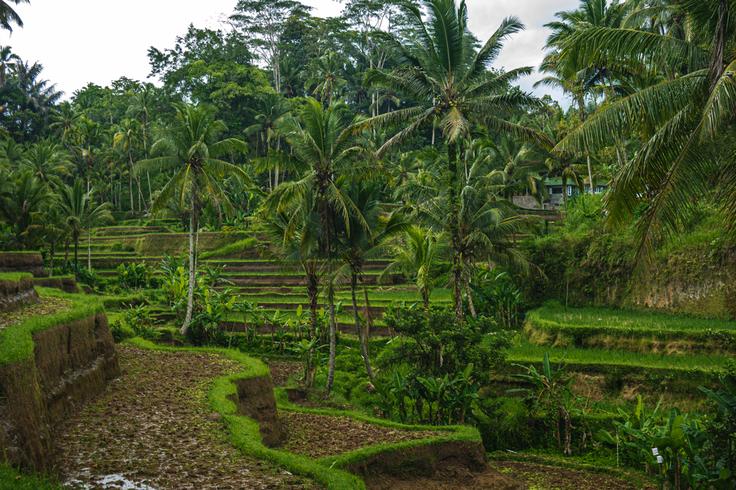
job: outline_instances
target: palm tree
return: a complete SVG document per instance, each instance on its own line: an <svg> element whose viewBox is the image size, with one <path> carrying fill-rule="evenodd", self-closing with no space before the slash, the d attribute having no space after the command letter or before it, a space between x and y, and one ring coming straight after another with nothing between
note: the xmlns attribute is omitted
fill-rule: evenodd
<svg viewBox="0 0 736 490"><path fill-rule="evenodd" d="M277 245L278 255L287 262L298 262L304 273L310 312L309 349L306 353L305 386L312 387L316 366L314 365L315 343L318 336L318 311L320 279L323 267L319 252L319 217L312 202L313 197L312 193L306 193L304 202L295 202L293 207L287 210L277 211L278 201L270 196L264 206L264 222L266 231Z"/></svg>
<svg viewBox="0 0 736 490"><path fill-rule="evenodd" d="M21 59L17 55L12 52L12 48L9 46L0 47L0 88L4 87L6 82L8 74Z"/></svg>
<svg viewBox="0 0 736 490"><path fill-rule="evenodd" d="M81 179L76 179L73 185L65 185L59 189L59 207L74 244L74 257L75 271L79 271L78 249L82 232L86 229L88 233L88 247L87 268L91 271L91 231L93 227L100 223L111 219L108 203L96 205L94 201L92 191L85 191L85 182Z"/></svg>
<svg viewBox="0 0 736 490"><path fill-rule="evenodd" d="M224 122L213 119L211 112L204 107L182 104L176 104L176 120L166 131L162 138L156 141L151 148L151 153L163 155L138 162L135 167L136 172L147 172L155 169L161 171L174 170L174 175L165 186L153 204L153 210L162 210L174 197L183 205L186 199L189 199L190 228L189 233L189 279L186 316L180 332L187 335L192 318L194 303L194 291L196 280L196 247L200 215L206 200L230 210L231 205L223 187L223 181L231 177L248 182L248 176L241 168L217 157L230 154L245 153L248 149L242 140L231 138L219 139L225 128Z"/></svg>
<svg viewBox="0 0 736 490"><path fill-rule="evenodd" d="M366 152L356 144L355 132L343 106L331 106L326 108L317 100L309 98L295 115L283 119L280 128L291 148L294 159L301 163L307 170L300 180L285 183L275 190L273 198L278 212L294 208L294 203L306 203L319 219L318 249L320 258L326 261L328 268L327 298L329 315L330 352L326 392L331 391L334 380L336 349L336 315L334 297L334 274L333 263L337 256L336 228L340 219L346 229L350 229L351 216L364 226L364 221L355 205L340 187L339 176L354 164L357 156Z"/></svg>
<svg viewBox="0 0 736 490"><path fill-rule="evenodd" d="M736 0L684 0L672 7L689 27L690 37L682 38L677 30L660 33L649 29L593 27L579 31L566 42L560 54L561 61L572 66L609 66L638 64L659 74L660 81L635 93L610 102L557 145L557 151L575 151L611 146L629 134L642 138L642 147L615 177L607 203L610 222L616 224L627 222L643 202L647 205L638 223L639 256L648 255L664 235L675 233L699 197L712 192L712 182L718 182L729 223L736 223L736 170L719 143L731 132L730 126L736 111L736 52L726 47L736 33Z"/></svg>
<svg viewBox="0 0 736 490"><path fill-rule="evenodd" d="M570 94L577 106L580 121L585 121L587 116L586 99L593 90L595 84L603 82L611 77L610 65L593 64L586 66L577 66L561 62L561 49L577 33L583 30L596 27L619 28L624 24L627 11L627 4L616 1L600 0L582 0L578 9L556 13L557 20L544 26L552 31L547 40L546 47L550 51L546 56L541 66L541 71L549 74L534 85L556 86ZM594 177L590 155L587 151L587 168L591 194L595 193Z"/></svg>
<svg viewBox="0 0 736 490"><path fill-rule="evenodd" d="M38 218L48 198L48 186L29 171L21 171L12 177L8 185L4 188L0 187L0 214L11 227L15 236L15 242L19 245L23 245L34 224L38 222Z"/></svg>
<svg viewBox="0 0 736 490"><path fill-rule="evenodd" d="M256 100L255 109L251 110L256 122L245 130L246 135L256 137L256 151L260 157L255 163L257 167L267 167L269 174L268 188L272 190L279 185L281 169L285 160L280 153L281 147L281 139L277 130L277 122L291 110L287 101L281 96L269 93L259 96Z"/></svg>
<svg viewBox="0 0 736 490"><path fill-rule="evenodd" d="M412 277L421 297L425 310L429 310L432 291L442 273L441 258L444 254L443 243L438 234L427 228L413 226L406 230L403 238L400 243L392 248L392 261L382 273L381 277L397 271Z"/></svg>
<svg viewBox="0 0 736 490"><path fill-rule="evenodd" d="M389 238L408 228L400 209L386 216L385 210L380 201L381 189L377 184L369 182L359 181L350 186L347 193L358 212L350 215L349 227L341 229L338 234L340 254L349 272L353 317L367 376L373 383L374 377L370 361L369 344L370 334L370 322L362 323L358 307L357 294L359 283L363 282L363 269L369 257L383 246ZM365 288L366 312L370 316L367 291Z"/></svg>
<svg viewBox="0 0 736 490"><path fill-rule="evenodd" d="M29 170L38 178L43 182L47 184L53 184L58 187L61 184L60 177L71 175L73 166L68 154L63 148L49 140L42 140L28 148L22 161L21 165Z"/></svg>
<svg viewBox="0 0 736 490"><path fill-rule="evenodd" d="M412 27L419 37L412 45L404 46L397 38L392 41L403 63L393 71L373 70L367 76L367 82L398 92L415 101L418 105L370 118L362 123L363 127L404 123L405 127L385 143L378 153L383 154L391 147L403 141L423 127L432 126L438 119L447 147L447 187L450 193L446 224L453 249L453 287L456 319L463 321L462 278L462 259L458 249L459 244L458 214L460 210L458 183L458 162L463 150L462 141L469 136L473 124L482 123L493 131L511 134L519 137L535 139L539 136L533 131L503 119L503 115L512 110L538 103L536 99L518 90L508 90L509 84L532 71L530 67L519 68L507 72L489 71L488 67L498 56L507 37L523 29L521 22L514 17L505 19L495 33L477 51L473 48L474 40L468 28L467 8L464 0L457 5L454 0L420 0L428 14L426 21L419 7L412 5L404 6Z"/></svg>
<svg viewBox="0 0 736 490"><path fill-rule="evenodd" d="M122 123L119 129L113 136L113 147L118 148L124 153L129 169L129 188L130 210L134 212L135 204L133 188L134 174L134 159L133 155L139 140L139 129L136 122L126 118ZM141 191L140 188L140 179L136 179L138 185L139 205L139 211L142 211L142 206L140 200ZM149 190L149 198L150 196L150 188Z"/></svg>
<svg viewBox="0 0 736 490"><path fill-rule="evenodd" d="M332 104L333 98L337 93L347 82L343 76L344 69L339 56L335 51L330 50L320 57L313 61L311 68L312 73L306 83L305 89L311 90L312 94L328 106Z"/></svg>
<svg viewBox="0 0 736 490"><path fill-rule="evenodd" d="M12 33L13 29L13 24L15 24L19 27L23 28L23 21L11 5L30 4L30 0L0 0L0 28L4 29Z"/></svg>

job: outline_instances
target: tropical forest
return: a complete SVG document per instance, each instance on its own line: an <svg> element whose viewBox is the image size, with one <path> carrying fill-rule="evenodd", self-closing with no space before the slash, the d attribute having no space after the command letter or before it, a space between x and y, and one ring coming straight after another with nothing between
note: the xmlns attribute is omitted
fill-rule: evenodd
<svg viewBox="0 0 736 490"><path fill-rule="evenodd" d="M235 0L212 24L192 22L167 44L152 45L145 54L148 73L62 90L43 63L13 45L45 8L43 0L0 0L0 85L0 489L335 489L464 490L736 489L736 0L516 0L520 15L492 17L496 0L340 0L326 17L308 0ZM529 30L524 11L551 8L538 46L513 44ZM66 40L49 35L38 42L63 46ZM523 54L538 56L539 63L525 67ZM117 69L132 74L121 57ZM128 25L134 37L146 30ZM84 60L94 74L97 60Z"/></svg>

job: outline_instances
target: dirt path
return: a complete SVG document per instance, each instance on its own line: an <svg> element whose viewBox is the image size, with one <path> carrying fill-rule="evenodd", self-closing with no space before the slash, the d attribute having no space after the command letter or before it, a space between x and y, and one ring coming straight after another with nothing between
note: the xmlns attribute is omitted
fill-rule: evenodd
<svg viewBox="0 0 736 490"><path fill-rule="evenodd" d="M148 489L257 489L312 488L311 482L273 467L264 462L245 457L228 442L224 426L209 409L206 396L213 378L238 371L237 363L213 355L189 353L164 353L123 346L118 349L123 376L110 384L106 393L96 402L89 405L64 425L55 440L58 471L68 486L81 488Z"/></svg>

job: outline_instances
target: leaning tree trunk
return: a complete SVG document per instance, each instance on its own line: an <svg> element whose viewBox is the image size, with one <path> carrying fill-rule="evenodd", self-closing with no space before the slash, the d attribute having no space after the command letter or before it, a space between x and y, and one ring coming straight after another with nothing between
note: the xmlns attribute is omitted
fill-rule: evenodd
<svg viewBox="0 0 736 490"><path fill-rule="evenodd" d="M371 365L369 354L369 350L367 334L364 330L359 314L356 294L358 279L358 274L355 272L351 272L351 294L354 320L357 334L359 339L361 354L363 358L367 376L372 383L374 380L374 376Z"/></svg>
<svg viewBox="0 0 736 490"><path fill-rule="evenodd" d="M452 142L448 144L448 167L449 177L448 181L450 210L449 217L449 228L453 250L452 265L452 275L454 304L455 314L457 322L462 323L464 319L462 292L462 257L460 249L459 208L457 186L457 158L458 148L457 144Z"/></svg>
<svg viewBox="0 0 736 490"><path fill-rule="evenodd" d="M196 255L198 223L197 215L198 211L196 193L196 189L192 189L189 240L189 278L187 302L187 308L183 325L182 326L180 332L183 336L187 334L192 320L194 304L194 293L196 278Z"/></svg>
<svg viewBox="0 0 736 490"><path fill-rule="evenodd" d="M335 307L334 294L334 278L331 277L328 287L328 300L329 322L329 350L328 373L326 388L326 396L330 395L334 383L334 379L336 359L336 332L337 328Z"/></svg>
<svg viewBox="0 0 736 490"><path fill-rule="evenodd" d="M590 155L588 155L587 158L587 167L589 180L590 190L590 194L593 195L595 194L595 189L593 177L592 167Z"/></svg>

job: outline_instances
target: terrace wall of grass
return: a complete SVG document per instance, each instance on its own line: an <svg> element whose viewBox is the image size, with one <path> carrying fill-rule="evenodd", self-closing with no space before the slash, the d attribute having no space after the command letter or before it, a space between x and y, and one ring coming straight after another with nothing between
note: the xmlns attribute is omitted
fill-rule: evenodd
<svg viewBox="0 0 736 490"><path fill-rule="evenodd" d="M575 347L602 348L647 353L681 354L692 353L732 354L736 351L736 322L669 315L650 311L616 310L597 308L565 308L557 304L549 304L526 314L525 333L533 344L560 347Z"/></svg>
<svg viewBox="0 0 736 490"><path fill-rule="evenodd" d="M25 305L38 302L38 296L34 288L34 284L33 275L26 273L0 273L0 312L6 312L14 310Z"/></svg>
<svg viewBox="0 0 736 490"><path fill-rule="evenodd" d="M40 252L26 251L12 251L10 252L0 252L0 273L17 272L24 272L33 274L35 276L40 277L44 275L44 265L43 258Z"/></svg>
<svg viewBox="0 0 736 490"><path fill-rule="evenodd" d="M4 422L0 430L0 462L41 472L49 468L53 428L77 406L103 390L108 380L117 375L119 370L113 342L101 302L93 298L69 295L53 290L43 290L43 294L57 295L69 300L70 307L63 311L29 318L0 330L0 394L0 419Z"/></svg>

